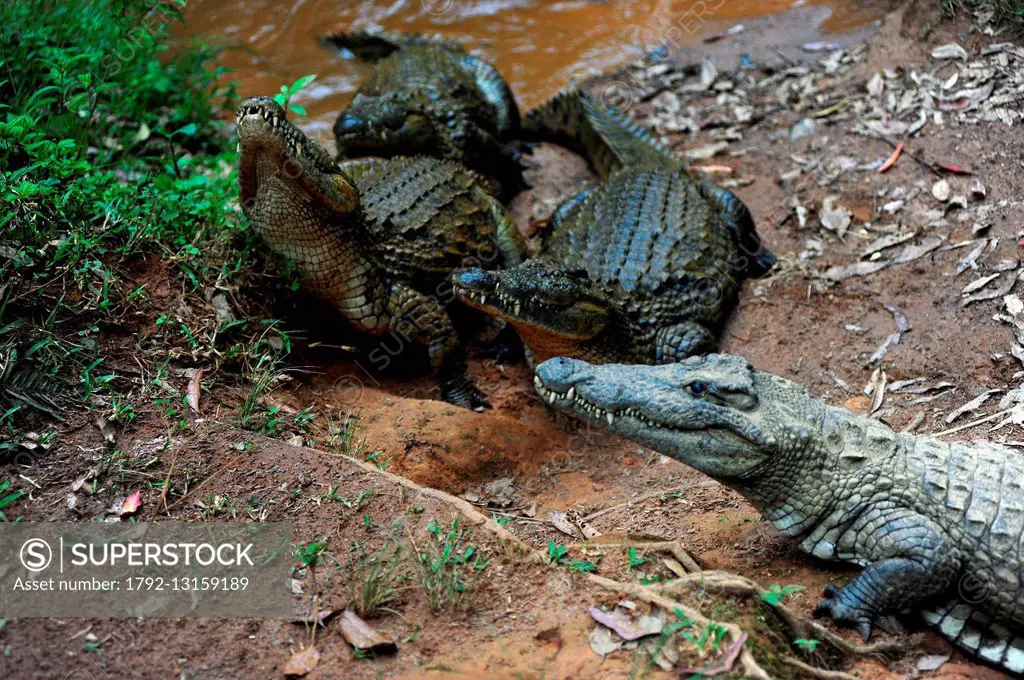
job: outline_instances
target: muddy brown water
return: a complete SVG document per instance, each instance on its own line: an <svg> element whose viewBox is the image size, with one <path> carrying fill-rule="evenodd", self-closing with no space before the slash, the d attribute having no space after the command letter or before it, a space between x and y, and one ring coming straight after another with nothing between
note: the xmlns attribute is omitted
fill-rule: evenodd
<svg viewBox="0 0 1024 680"><path fill-rule="evenodd" d="M368 67L320 46L316 37L331 32L354 30L382 30L441 34L461 41L496 64L510 82L522 106L534 106L577 79L620 66L665 43L673 47L700 45L703 39L754 18L783 13L802 5L823 5L832 11L821 24L821 40L827 41L830 33L855 29L882 15L883 3L828 0L576 0L290 0L192 0L186 12L186 32L226 47L220 61L232 69L228 79L239 81L242 96L272 92L306 74L316 73L319 79L295 100L307 108L310 120L299 122L315 136L330 138L330 125L358 86ZM736 50L744 50L742 32Z"/></svg>

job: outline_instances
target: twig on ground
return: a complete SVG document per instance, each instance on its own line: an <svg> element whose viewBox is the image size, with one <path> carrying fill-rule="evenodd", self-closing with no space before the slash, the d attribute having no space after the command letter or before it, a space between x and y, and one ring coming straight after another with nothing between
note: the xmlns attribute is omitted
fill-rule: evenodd
<svg viewBox="0 0 1024 680"><path fill-rule="evenodd" d="M175 447L174 451L168 471L163 483L161 494L157 503L153 510L151 519L155 520L162 508L167 509L167 496L170 485L170 480L176 465L180 447Z"/></svg>
<svg viewBox="0 0 1024 680"><path fill-rule="evenodd" d="M605 547L634 548L641 550L646 550L666 552L672 555L684 568L688 573L702 573L702 568L689 554L678 541L668 541L652 542L632 541L602 542L599 537L586 543L595 544Z"/></svg>
<svg viewBox="0 0 1024 680"><path fill-rule="evenodd" d="M762 599L760 600L773 609L783 621L788 626L803 638L813 638L827 642L845 654L853 656L866 656L901 651L908 647L906 638L883 640L867 645L856 645L847 641L819 623L801 616L782 604L773 604ZM692 573L677 579L648 586L667 595L677 596L691 589L697 589L732 596L756 598L764 591L756 582L739 575L722 571L706 571L698 573ZM919 636L911 636L911 640L919 641Z"/></svg>
<svg viewBox="0 0 1024 680"><path fill-rule="evenodd" d="M810 665L793 657L788 656L784 656L779 659L785 663L801 670L809 676L823 680L861 680L856 676L852 675L842 671L837 671L821 669Z"/></svg>
<svg viewBox="0 0 1024 680"><path fill-rule="evenodd" d="M937 176L942 178L942 173L935 164L927 159L904 148L902 153L907 155ZM894 149L899 148L900 143L895 142L884 136L880 135L874 135L874 137L888 144Z"/></svg>
<svg viewBox="0 0 1024 680"><path fill-rule="evenodd" d="M1014 410L1012 407L989 415L966 424L928 435L934 437L939 437L948 435L972 428L1008 414Z"/></svg>
<svg viewBox="0 0 1024 680"><path fill-rule="evenodd" d="M190 490L165 508L165 512L169 513L174 508L182 502L204 487L221 473L238 463L244 458L244 453L232 458L210 475L202 482L198 485Z"/></svg>
<svg viewBox="0 0 1024 680"><path fill-rule="evenodd" d="M380 469L370 464L344 454L338 454L317 450L316 453L341 458L367 472L379 475L401 486L449 505L458 510L468 522L486 529L494 534L500 539L513 545L530 555L532 559L543 563L544 559L541 553L535 550L499 524L495 520L484 515L468 502L439 490L421 486L403 477Z"/></svg>

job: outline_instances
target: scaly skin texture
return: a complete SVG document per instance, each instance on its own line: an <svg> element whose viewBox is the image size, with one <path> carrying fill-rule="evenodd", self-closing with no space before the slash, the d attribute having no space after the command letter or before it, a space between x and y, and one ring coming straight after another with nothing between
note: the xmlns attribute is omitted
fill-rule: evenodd
<svg viewBox="0 0 1024 680"><path fill-rule="evenodd" d="M517 151L509 145L520 129L520 116L515 100L507 84L491 64L468 53L459 44L411 35L379 35L364 33L327 35L321 40L326 45L351 51L360 58L375 63L369 80L361 86L348 108L340 114L334 126L339 152L343 156L393 156L420 154L456 161L497 180L506 195L512 195L523 186Z"/></svg>
<svg viewBox="0 0 1024 680"><path fill-rule="evenodd" d="M585 152L605 181L561 205L548 223L550 236L537 260L500 273L476 269L457 273L453 278L457 294L468 304L512 323L537 361L559 355L581 358L594 362L667 363L714 349L715 338L737 299L740 283L745 277L765 274L776 260L758 239L749 210L730 192L692 176L672 154L634 124L580 93L561 95L529 117L528 128L535 139L547 135Z"/></svg>
<svg viewBox="0 0 1024 680"><path fill-rule="evenodd" d="M244 101L238 110L241 198L243 211L271 249L295 263L306 288L334 305L356 329L376 335L397 334L403 342L410 340L426 343L444 400L469 408L487 407L487 400L467 376L463 348L444 306L453 298L446 280L453 269L473 263L487 268L519 263L525 250L521 237L498 203L484 188L476 175L457 164L424 157L356 162L344 170L319 146L286 120L284 111L271 98L257 97ZM371 361L390 361L382 349L370 354Z"/></svg>
<svg viewBox="0 0 1024 680"><path fill-rule="evenodd" d="M815 613L858 628L867 640L873 625L886 624L890 615L919 608L925 619L959 647L1009 671L1024 674L1024 459L1016 452L994 444L947 442L931 437L897 433L883 423L824 404L790 381L756 370L742 357L709 355L666 366L595 365L559 357L537 367L535 385L548 402L560 410L624 436L696 468L740 492L784 534L798 541L803 550L820 558L853 563L865 568L845 586L828 588Z"/></svg>

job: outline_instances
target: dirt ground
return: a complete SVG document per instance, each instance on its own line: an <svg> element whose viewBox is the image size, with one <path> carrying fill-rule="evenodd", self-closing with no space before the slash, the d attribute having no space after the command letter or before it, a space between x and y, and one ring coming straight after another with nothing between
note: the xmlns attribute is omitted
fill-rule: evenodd
<svg viewBox="0 0 1024 680"><path fill-rule="evenodd" d="M155 406L107 442L91 416L80 416L60 431L59 443L45 454L5 465L5 476L31 480L30 495L15 508L23 520L82 520L100 517L118 498L118 491L84 492L75 480L118 475L120 494L141 490L144 520L158 510L160 492L149 483L167 476L171 463L189 491L163 518L192 521L291 521L299 544L326 536L332 558L314 572L299 568L297 605L318 592L322 609L341 610L351 601L353 541L374 552L397 536L406 551L427 550L432 521L444 526L461 517L462 541L487 559L486 567L466 572L472 591L463 607L435 615L412 575L372 625L399 644L395 655L359 659L331 618L313 635L308 624L276 620L9 620L0 630L0 676L11 678L277 678L293 653L313 643L322 656L307 678L607 678L679 675L650 666L639 651L618 650L603 658L591 650L591 606L612 606L625 598L564 567L544 564L479 522L490 516L529 547L546 554L550 541L569 547L568 560L598 560L598 574L625 582L667 573L657 551L642 551L646 564L631 564L626 550L589 543L554 528L548 513L576 510L605 538L678 541L707 567L741 574L762 584L803 585L784 602L808 616L824 586L852 572L811 560L783 541L738 495L667 457L553 414L535 394L527 367L474 358L470 370L494 403L494 410L480 415L439 402L430 375L411 378L370 373L343 351L300 343L290 361L316 370L296 372L266 398L287 415L309 408L319 416L310 429L282 427L274 440L229 425L245 390L227 388L203 395L202 417L174 427ZM681 153L728 141L717 155L690 161L729 186L747 203L767 244L781 259L775 275L745 284L739 308L722 339L722 349L807 386L815 396L923 433L938 433L997 412L1001 394L947 424L946 415L988 390L1013 390L1022 378L1012 327L997 317L1011 288L964 306L964 286L998 273L969 296L1015 280L1020 258L1023 127L999 122L929 124L909 139L899 160L883 175L876 166L894 151L886 142L852 132L869 114L853 104L816 118L814 134L791 142L792 126L843 99L862 99L874 73L901 68L894 80L943 68L930 54L936 46L957 41L971 54L1011 38L966 32L968 25L943 25L918 40L928 16L895 14L869 39L864 53L833 73L809 66L810 102L778 102L773 85L748 90L754 118L740 126L715 122L732 105L721 98L734 88L686 91L700 74L678 80L682 115L701 122L697 130L667 136ZM817 660L862 678L997 678L1005 676L965 660L936 635L926 632L921 643L892 658ZM558 150L537 152L536 188L513 206L524 230L588 178L581 165ZM753 602L694 593L687 602L712 617L754 626L755 653L777 677L809 677L777 663L770 618ZM913 232L908 241L879 252L890 265L867 275L839 278L879 236ZM990 432L997 419L944 436L1024 441L1017 423ZM905 315L912 328L877 362L870 360L895 327L888 305ZM850 212L850 225L828 231L820 220L828 196ZM659 96L637 97L628 112L642 122L660 121ZM972 175L935 174L909 154L935 162L970 168ZM890 387L919 377L901 390L863 391L880 366ZM925 655L952 655L936 673L915 670ZM932 186L942 178L965 204L936 199ZM403 484L381 470L453 496L446 499ZM992 240L961 273L955 270L986 239ZM620 74L592 86L597 93L626 78ZM761 82L769 75L757 65L743 72ZM829 163L848 158L856 161L836 174ZM462 513L455 497L483 514ZM324 497L336 485L346 502ZM684 650L681 666L701 658ZM174 377L183 391L189 378Z"/></svg>

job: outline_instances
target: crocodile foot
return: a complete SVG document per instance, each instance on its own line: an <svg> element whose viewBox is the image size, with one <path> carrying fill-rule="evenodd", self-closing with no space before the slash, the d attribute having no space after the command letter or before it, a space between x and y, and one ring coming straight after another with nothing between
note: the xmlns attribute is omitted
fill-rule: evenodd
<svg viewBox="0 0 1024 680"><path fill-rule="evenodd" d="M463 376L441 383L441 395L443 400L451 404L476 411L492 408L491 404L482 391L478 389L468 377Z"/></svg>
<svg viewBox="0 0 1024 680"><path fill-rule="evenodd" d="M879 614L861 604L856 595L844 588L829 584L824 590L822 599L817 605L813 613L815 617L830 617L836 624L856 628L866 643L870 640L873 628L878 628L893 634L901 634L906 631L901 624L892 616Z"/></svg>

